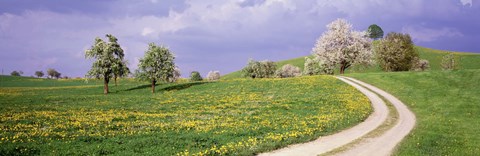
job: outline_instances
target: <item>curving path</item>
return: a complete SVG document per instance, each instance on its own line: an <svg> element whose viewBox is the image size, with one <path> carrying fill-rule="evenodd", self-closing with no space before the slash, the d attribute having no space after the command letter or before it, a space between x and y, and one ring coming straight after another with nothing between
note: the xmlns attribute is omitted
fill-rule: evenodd
<svg viewBox="0 0 480 156"><path fill-rule="evenodd" d="M374 111L365 121L353 127L335 134L321 137L319 139L306 143L291 145L285 148L258 155L279 155L284 156L297 155L316 155L325 153L346 145L358 139L379 127L387 118L389 110L384 102L377 94L381 95L392 103L399 113L399 118L397 124L383 134L377 137L369 139L339 154L342 155L389 155L395 147L413 128L415 124L415 116L401 101L389 94L375 87L354 79L346 77L336 77L339 79L356 88L368 97L372 103ZM359 85L367 87L367 89Z"/></svg>
<svg viewBox="0 0 480 156"><path fill-rule="evenodd" d="M376 87L358 80L352 78L344 77L340 77L354 82L361 85L382 96L392 104L396 109L398 111L399 117L396 124L390 129L383 134L379 136L367 141L344 152L339 154L348 156L355 155L383 156L391 154L396 146L405 136L409 134L414 127L416 122L416 118L414 114L409 110L407 106L398 99L392 95Z"/></svg>

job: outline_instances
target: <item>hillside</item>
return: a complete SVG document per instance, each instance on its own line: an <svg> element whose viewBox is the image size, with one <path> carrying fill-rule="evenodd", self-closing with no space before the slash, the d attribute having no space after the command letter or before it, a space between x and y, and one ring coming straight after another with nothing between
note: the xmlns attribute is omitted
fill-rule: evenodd
<svg viewBox="0 0 480 156"><path fill-rule="evenodd" d="M440 64L443 56L449 53L447 52L449 51L437 50L423 47L419 46L414 47L419 53L421 59L427 59L430 63L431 70L441 70ZM459 69L479 69L480 67L480 54L473 53L459 52L454 52L456 58L459 63ZM377 72L382 72L381 68L377 66L373 66L367 67L360 66L358 67L352 67L346 70L346 73L356 73ZM286 64L291 64L301 68L303 71L304 63L304 57L300 57L292 59L280 61L277 62L277 67L280 67ZM227 79L242 78L241 71L236 71L222 76L222 79Z"/></svg>
<svg viewBox="0 0 480 156"><path fill-rule="evenodd" d="M461 69L463 70L451 71L408 72L368 73L362 73L346 74L346 76L350 76L371 84L387 91L397 97L407 105L417 115L417 125L410 135L401 143L395 155L403 155L407 156L418 155L480 155L480 134L478 133L480 125L480 107L479 103L480 99L480 80L480 69ZM435 53L430 56L435 57Z"/></svg>

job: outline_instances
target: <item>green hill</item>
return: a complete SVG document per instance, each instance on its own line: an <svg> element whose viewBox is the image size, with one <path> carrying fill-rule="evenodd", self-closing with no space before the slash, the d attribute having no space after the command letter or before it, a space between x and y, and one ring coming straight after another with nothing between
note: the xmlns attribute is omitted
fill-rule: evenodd
<svg viewBox="0 0 480 156"><path fill-rule="evenodd" d="M448 51L438 50L417 46L415 48L419 53L421 59L425 59L429 61L431 69L429 70L441 70L440 64L443 56L449 53ZM473 53L459 52L453 52L456 57L460 69L476 69L480 68L480 54ZM356 67L352 67L345 72L348 73L356 73L377 72L382 72L381 68L377 66L370 66L368 67L358 66ZM292 59L280 61L277 62L277 66L280 67L286 64L291 64L301 68L303 71L304 63L304 57L300 57ZM222 79L227 79L242 78L241 71L236 71L222 76Z"/></svg>
<svg viewBox="0 0 480 156"><path fill-rule="evenodd" d="M446 71L407 72L356 73L352 74L346 74L346 76L350 76L371 84L391 93L405 103L415 114L417 118L417 123L415 128L397 148L397 152L393 155L411 156L422 155L480 155L480 133L478 133L480 125L480 107L479 103L480 99L480 69L460 69L462 70ZM467 57L462 57L467 55L460 53L459 56L467 61L463 64L470 66L476 64L467 64L474 59ZM436 57L435 53L430 53L432 57ZM476 55L477 65L480 60Z"/></svg>
<svg viewBox="0 0 480 156"><path fill-rule="evenodd" d="M427 59L430 63L431 70L441 70L441 66L440 66L442 58L444 55L448 54L448 51L437 50L428 48L422 47L417 46L416 48L420 55L420 58L425 59ZM480 67L480 54L476 53L458 52L453 52L456 57L456 59L459 63L459 69L479 69Z"/></svg>

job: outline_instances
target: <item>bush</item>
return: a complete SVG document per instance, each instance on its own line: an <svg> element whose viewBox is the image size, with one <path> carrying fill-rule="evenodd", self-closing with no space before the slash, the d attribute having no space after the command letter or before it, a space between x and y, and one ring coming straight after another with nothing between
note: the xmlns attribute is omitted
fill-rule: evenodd
<svg viewBox="0 0 480 156"><path fill-rule="evenodd" d="M54 77L58 79L59 78L61 77L61 73L60 73L54 69L49 68L48 70L47 68L47 74L49 77L50 78L54 78Z"/></svg>
<svg viewBox="0 0 480 156"><path fill-rule="evenodd" d="M317 58L311 59L307 57L305 59L303 75L310 75L329 74L333 74L334 70L334 66L328 65L327 65L318 59Z"/></svg>
<svg viewBox="0 0 480 156"><path fill-rule="evenodd" d="M450 53L446 55L442 58L441 66L443 70L454 70L456 67L456 63L455 58L453 53Z"/></svg>
<svg viewBox="0 0 480 156"><path fill-rule="evenodd" d="M215 81L220 79L220 75L219 71L210 71L207 75L207 79L210 81Z"/></svg>
<svg viewBox="0 0 480 156"><path fill-rule="evenodd" d="M414 61L415 62L412 68L415 71L425 71L429 69L430 68L429 61L424 59L415 58Z"/></svg>
<svg viewBox="0 0 480 156"><path fill-rule="evenodd" d="M285 64L287 65L282 66L282 68L278 69L275 74L276 77L283 78L292 77L296 77L301 75L301 71L299 67L294 66L290 64Z"/></svg>
<svg viewBox="0 0 480 156"><path fill-rule="evenodd" d="M45 74L41 71L36 71L35 74L37 77L38 78L45 76L43 75Z"/></svg>
<svg viewBox="0 0 480 156"><path fill-rule="evenodd" d="M193 71L192 73L191 71L190 80L193 81L202 81L203 79L198 71Z"/></svg>
<svg viewBox="0 0 480 156"><path fill-rule="evenodd" d="M21 71L12 71L11 74L11 76L20 76L24 73Z"/></svg>
<svg viewBox="0 0 480 156"><path fill-rule="evenodd" d="M413 42L411 39L410 35L406 34L391 32L393 33L388 33L386 37L379 42L379 43L374 45L374 50L376 54L377 62L384 71L408 71L414 66L415 60L413 59L418 58L419 54L415 51Z"/></svg>
<svg viewBox="0 0 480 156"><path fill-rule="evenodd" d="M173 74L172 72L173 76L168 78L168 82L177 82L178 79L179 81L181 74L181 72L179 68L177 67L176 67L173 72Z"/></svg>
<svg viewBox="0 0 480 156"><path fill-rule="evenodd" d="M274 76L276 69L277 68L275 63L271 61L266 60L262 61L257 61L250 59L246 67L243 68L242 71L244 77L259 78L270 78Z"/></svg>

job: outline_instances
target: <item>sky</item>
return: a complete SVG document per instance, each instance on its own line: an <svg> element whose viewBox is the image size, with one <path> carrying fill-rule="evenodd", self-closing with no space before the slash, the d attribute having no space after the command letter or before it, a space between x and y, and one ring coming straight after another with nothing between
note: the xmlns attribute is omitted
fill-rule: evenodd
<svg viewBox="0 0 480 156"><path fill-rule="evenodd" d="M277 61L310 55L315 42L326 29L327 24L338 18L343 18L350 22L356 31L365 31L371 23L379 25L385 33L392 32L407 33L411 35L415 44L431 48L451 51L480 52L480 0L354 0L208 0L84 0L80 1L68 0L0 0L0 66L3 75L7 75L14 70L24 71L24 76L30 76L40 69L45 72L47 68L54 68L65 76L74 77L83 77L91 67L92 61L85 59L85 51L91 47L96 37L105 38L105 34L111 34L117 37L120 44L124 50L131 70L137 69L138 60L143 56L150 42L168 47L175 55L175 63L180 69L183 77L188 77L191 71L199 71L204 77L209 71L218 70L223 75L243 68L249 59Z"/></svg>

